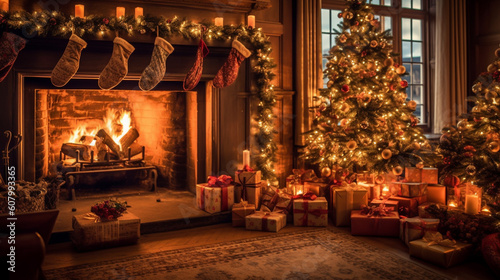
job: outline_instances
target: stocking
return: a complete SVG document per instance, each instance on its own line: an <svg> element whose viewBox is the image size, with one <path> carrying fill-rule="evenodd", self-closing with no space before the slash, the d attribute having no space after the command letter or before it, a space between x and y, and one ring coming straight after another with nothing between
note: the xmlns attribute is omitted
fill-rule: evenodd
<svg viewBox="0 0 500 280"><path fill-rule="evenodd" d="M188 72L185 78L183 85L184 90L188 91L191 90L198 84L201 77L202 72L203 68L203 60L209 52L208 48L202 38L200 41L196 55L196 60L194 64Z"/></svg>
<svg viewBox="0 0 500 280"><path fill-rule="evenodd" d="M112 56L110 60L100 75L98 82L99 87L102 89L108 90L113 88L119 84L128 73L128 60L131 54L135 49L132 45L125 40L119 37L116 37L113 42L114 43Z"/></svg>
<svg viewBox="0 0 500 280"><path fill-rule="evenodd" d="M251 52L242 44L239 41L235 40L232 43L232 48L228 57L226 61L222 67L217 73L214 79L213 83L216 88L221 88L229 86L231 84L236 80L239 68L243 60L251 55Z"/></svg>
<svg viewBox="0 0 500 280"><path fill-rule="evenodd" d="M171 53L172 53L174 49L172 45L161 37L156 37L155 44L150 64L146 68L143 72L140 79L139 83L139 87L144 91L148 91L154 88L163 78L165 74L166 68L166 60Z"/></svg>
<svg viewBox="0 0 500 280"><path fill-rule="evenodd" d="M25 47L26 41L25 39L12 33L3 32L2 37L0 39L0 82L2 82L8 74L14 63L16 59L19 52Z"/></svg>
<svg viewBox="0 0 500 280"><path fill-rule="evenodd" d="M66 47L65 51L53 70L51 76L51 81L54 86L58 87L62 87L68 83L71 78L75 75L78 70L81 53L84 48L86 48L87 44L83 39L74 34L72 34Z"/></svg>

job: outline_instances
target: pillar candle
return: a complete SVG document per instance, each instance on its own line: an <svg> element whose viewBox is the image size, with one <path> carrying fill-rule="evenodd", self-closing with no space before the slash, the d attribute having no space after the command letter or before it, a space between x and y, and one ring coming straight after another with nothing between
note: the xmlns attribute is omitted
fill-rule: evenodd
<svg viewBox="0 0 500 280"><path fill-rule="evenodd" d="M135 10L135 18L138 18L139 16L143 16L143 8L141 7L136 7Z"/></svg>
<svg viewBox="0 0 500 280"><path fill-rule="evenodd" d="M468 194L470 195L466 195L465 204L465 212L469 214L475 214L479 213L479 197L476 195Z"/></svg>
<svg viewBox="0 0 500 280"><path fill-rule="evenodd" d="M116 7L116 17L119 18L125 16L125 8L123 7Z"/></svg>
<svg viewBox="0 0 500 280"><path fill-rule="evenodd" d="M249 15L247 21L248 21L247 25L249 26L247 27L255 28L255 15Z"/></svg>
<svg viewBox="0 0 500 280"><path fill-rule="evenodd" d="M248 166L250 166L250 151L248 150L244 150L243 153L243 167Z"/></svg>
<svg viewBox="0 0 500 280"><path fill-rule="evenodd" d="M0 0L0 10L9 11L9 0Z"/></svg>
<svg viewBox="0 0 500 280"><path fill-rule="evenodd" d="M75 17L85 18L84 17L84 5L80 4L76 4L78 5L75 5Z"/></svg>
<svg viewBox="0 0 500 280"><path fill-rule="evenodd" d="M223 26L223 17L216 17L215 20L215 25L218 26Z"/></svg>

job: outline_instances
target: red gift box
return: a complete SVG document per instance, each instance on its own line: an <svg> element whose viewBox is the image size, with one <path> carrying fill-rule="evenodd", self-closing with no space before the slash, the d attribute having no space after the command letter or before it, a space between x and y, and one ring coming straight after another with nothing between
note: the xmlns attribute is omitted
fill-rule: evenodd
<svg viewBox="0 0 500 280"><path fill-rule="evenodd" d="M381 236L398 237L400 230L400 223L399 214L395 211L386 212L386 216L370 216L363 214L361 214L361 210L353 210L351 213L351 235L372 236Z"/></svg>
<svg viewBox="0 0 500 280"><path fill-rule="evenodd" d="M396 196L392 196L388 198L391 200L398 201L399 203L399 214L403 216L409 217L413 217L418 216L418 206L426 202L427 200L427 196L422 196L418 197L408 198Z"/></svg>

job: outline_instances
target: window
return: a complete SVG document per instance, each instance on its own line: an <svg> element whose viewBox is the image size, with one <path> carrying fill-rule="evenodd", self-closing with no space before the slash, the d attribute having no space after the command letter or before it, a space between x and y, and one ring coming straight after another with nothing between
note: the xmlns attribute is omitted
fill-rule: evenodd
<svg viewBox="0 0 500 280"><path fill-rule="evenodd" d="M407 90L408 100L415 100L418 104L415 114L420 119L420 126L426 130L429 130L430 118L429 114L430 110L429 97L432 82L429 62L430 60L431 43L429 39L430 28L429 21L429 1L417 0L372 0L371 2L375 16L380 22L383 30L392 30L394 52L400 54L400 62L406 67L408 75L401 77L409 83ZM335 30L340 31L338 24L342 21L337 16L346 6L344 1L334 0L323 0L322 19L322 40L323 68L324 68L327 60L328 52L335 43ZM327 78L324 83L326 88Z"/></svg>

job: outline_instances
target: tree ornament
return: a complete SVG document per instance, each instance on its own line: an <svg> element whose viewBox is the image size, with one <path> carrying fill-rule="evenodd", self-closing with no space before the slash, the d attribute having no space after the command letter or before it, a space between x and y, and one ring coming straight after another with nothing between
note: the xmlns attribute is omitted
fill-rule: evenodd
<svg viewBox="0 0 500 280"><path fill-rule="evenodd" d="M407 105L410 110L415 111L417 106L417 102L413 100L409 100L411 101L408 101Z"/></svg>
<svg viewBox="0 0 500 280"><path fill-rule="evenodd" d="M382 158L386 160L392 157L392 151L389 149L384 149L381 154Z"/></svg>
<svg viewBox="0 0 500 280"><path fill-rule="evenodd" d="M380 184L386 183L385 182L385 176L379 174L379 176L378 174L375 178L375 183Z"/></svg>
<svg viewBox="0 0 500 280"><path fill-rule="evenodd" d="M357 144L356 141L352 140L351 140L347 142L346 147L351 151L352 151L357 148Z"/></svg>
<svg viewBox="0 0 500 280"><path fill-rule="evenodd" d="M416 141L412 143L412 148L415 150L419 150L421 147L421 145L417 142Z"/></svg>
<svg viewBox="0 0 500 280"><path fill-rule="evenodd" d="M500 150L500 146L499 142L495 141L493 141L489 143L488 148L490 151L495 153L499 151Z"/></svg>
<svg viewBox="0 0 500 280"><path fill-rule="evenodd" d="M402 174L403 172L403 168L401 166L397 166L393 168L392 171L394 175L398 176Z"/></svg>
<svg viewBox="0 0 500 280"><path fill-rule="evenodd" d="M500 48L499 48L495 50L495 55L496 57L500 57Z"/></svg>
<svg viewBox="0 0 500 280"><path fill-rule="evenodd" d="M420 162L416 164L416 168L421 169L425 168L424 167L424 163L422 162Z"/></svg>
<svg viewBox="0 0 500 280"><path fill-rule="evenodd" d="M396 73L399 75L404 75L402 74L406 73L406 69L405 66L401 65L400 66L396 68Z"/></svg>
<svg viewBox="0 0 500 280"><path fill-rule="evenodd" d="M498 95L497 92L493 91L488 91L490 92L485 93L485 98L486 100L492 102L490 101L494 101L492 100Z"/></svg>
<svg viewBox="0 0 500 280"><path fill-rule="evenodd" d="M406 88L408 86L408 82L405 80L404 80L400 82L400 84L402 88Z"/></svg>
<svg viewBox="0 0 500 280"><path fill-rule="evenodd" d="M214 87L219 88L223 88L228 86L232 84L236 80L241 63L247 58L251 55L251 51L246 48L242 43L235 39L232 43L232 48L223 66L219 70L215 76L213 82Z"/></svg>
<svg viewBox="0 0 500 280"><path fill-rule="evenodd" d="M367 129L369 125L368 121L365 120L360 123L360 127L363 129Z"/></svg>
<svg viewBox="0 0 500 280"><path fill-rule="evenodd" d="M321 177L323 178L327 178L331 176L332 172L332 170L328 167L323 167L321 170Z"/></svg>
<svg viewBox="0 0 500 280"><path fill-rule="evenodd" d="M495 72L498 68L495 64L490 64L489 66L488 64L487 71L491 73Z"/></svg>
<svg viewBox="0 0 500 280"><path fill-rule="evenodd" d="M479 81L478 83L474 84L472 88L472 91L477 94L478 93L482 91L482 85Z"/></svg>
<svg viewBox="0 0 500 280"><path fill-rule="evenodd" d="M341 92L348 93L349 91L349 85L345 84L346 85L343 85L341 89L343 91Z"/></svg>
<svg viewBox="0 0 500 280"><path fill-rule="evenodd" d="M466 173L471 176L475 175L476 173L476 167L473 165L468 165L466 168Z"/></svg>
<svg viewBox="0 0 500 280"><path fill-rule="evenodd" d="M467 120L465 119L461 119L463 120L460 120L457 124L458 129L461 130L465 130L467 128L468 124Z"/></svg>
<svg viewBox="0 0 500 280"><path fill-rule="evenodd" d="M388 58L384 60L384 64L386 67L390 67L394 65L394 60L392 58Z"/></svg>
<svg viewBox="0 0 500 280"><path fill-rule="evenodd" d="M376 40L372 40L370 43L370 47L375 48L378 46L378 42Z"/></svg>

